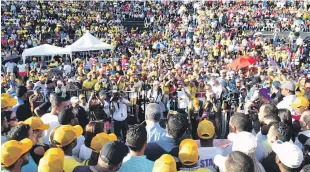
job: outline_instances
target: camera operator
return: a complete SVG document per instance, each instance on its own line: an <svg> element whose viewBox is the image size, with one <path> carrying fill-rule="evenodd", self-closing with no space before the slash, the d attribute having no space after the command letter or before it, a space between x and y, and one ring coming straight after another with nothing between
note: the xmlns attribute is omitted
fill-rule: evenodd
<svg viewBox="0 0 310 172"><path fill-rule="evenodd" d="M90 98L88 102L89 110L89 121L102 120L106 121L108 117L104 110L104 102L101 101L98 97L96 92L94 90L91 94Z"/></svg>
<svg viewBox="0 0 310 172"><path fill-rule="evenodd" d="M119 92L114 92L110 100L111 104L111 111L114 124L114 133L116 134L117 138L122 138L121 140L125 142L126 140L126 136L128 127L128 123L127 118L128 117L127 112L127 106L132 106L132 105L129 100L126 99L122 97L121 96Z"/></svg>
<svg viewBox="0 0 310 172"><path fill-rule="evenodd" d="M221 102L217 100L216 101L215 94L213 93L209 94L208 94L206 98L207 98L204 108L206 114L207 112L208 116L208 119L213 122L216 128L216 133L218 137L219 135L219 122L220 112Z"/></svg>

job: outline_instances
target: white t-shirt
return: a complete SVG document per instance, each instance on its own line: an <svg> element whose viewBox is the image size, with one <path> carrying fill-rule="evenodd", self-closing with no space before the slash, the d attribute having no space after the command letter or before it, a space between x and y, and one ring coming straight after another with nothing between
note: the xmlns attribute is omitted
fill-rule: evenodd
<svg viewBox="0 0 310 172"><path fill-rule="evenodd" d="M79 156L79 158L83 161L89 159L91 157L92 149L91 149L87 147L83 144L80 149Z"/></svg>
<svg viewBox="0 0 310 172"><path fill-rule="evenodd" d="M43 134L43 143L48 144L49 144L49 136L52 130L57 127L60 126L58 119L58 116L55 115L50 113L46 113L48 114L44 114L41 118L42 122L45 124L49 124L50 126L50 128L44 131Z"/></svg>
<svg viewBox="0 0 310 172"><path fill-rule="evenodd" d="M115 108L115 112L113 114L113 119L117 121L124 121L127 117L127 105L125 104L130 103L127 99L123 99L123 102L121 103L116 103L114 104Z"/></svg>
<svg viewBox="0 0 310 172"><path fill-rule="evenodd" d="M199 150L199 157L198 165L202 168L207 168L213 171L214 169L213 164L214 166L214 157L218 154L222 155L223 153L223 149L218 147L200 147Z"/></svg>
<svg viewBox="0 0 310 172"><path fill-rule="evenodd" d="M104 108L103 109L105 113L106 113L108 117L111 115L110 109L110 105L109 102L108 102L104 100Z"/></svg>
<svg viewBox="0 0 310 172"><path fill-rule="evenodd" d="M78 157L79 157L80 150L82 145L84 144L85 139L86 138L82 135L78 137L77 140L77 145L73 148L72 152L73 156Z"/></svg>
<svg viewBox="0 0 310 172"><path fill-rule="evenodd" d="M64 66L64 70L66 74L72 73L71 72L71 67L72 69L71 65L67 64L65 65Z"/></svg>
<svg viewBox="0 0 310 172"><path fill-rule="evenodd" d="M6 69L7 67L6 72L9 73L13 73L14 68L16 65L16 63L8 62L5 64Z"/></svg>
<svg viewBox="0 0 310 172"><path fill-rule="evenodd" d="M21 64L17 65L17 66L19 70L19 72L26 72L26 65L24 64Z"/></svg>

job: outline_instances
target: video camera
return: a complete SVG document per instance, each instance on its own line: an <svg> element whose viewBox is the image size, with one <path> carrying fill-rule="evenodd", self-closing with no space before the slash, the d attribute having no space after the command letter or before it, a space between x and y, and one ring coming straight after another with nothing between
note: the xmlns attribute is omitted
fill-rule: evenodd
<svg viewBox="0 0 310 172"><path fill-rule="evenodd" d="M116 102L120 100L120 93L118 92L114 92L113 94L112 92L111 100L112 102Z"/></svg>

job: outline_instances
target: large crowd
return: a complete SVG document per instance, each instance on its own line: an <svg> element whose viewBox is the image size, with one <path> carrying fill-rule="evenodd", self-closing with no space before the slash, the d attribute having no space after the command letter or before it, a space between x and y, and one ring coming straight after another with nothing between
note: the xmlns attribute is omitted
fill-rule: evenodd
<svg viewBox="0 0 310 172"><path fill-rule="evenodd" d="M2 62L1 75L1 171L24 172L89 172L135 171L172 172L178 171L263 172L306 172L310 170L310 40L307 36L310 30L310 2L305 0L255 1L229 0L188 2L165 1L1 1L1 57L15 57ZM23 62L19 57L25 49L44 44L48 44L63 47L72 43L88 32L103 42L113 45L111 50L83 52L75 52L70 56L64 55L27 57ZM124 27L123 22L144 23L144 27L138 26Z"/></svg>

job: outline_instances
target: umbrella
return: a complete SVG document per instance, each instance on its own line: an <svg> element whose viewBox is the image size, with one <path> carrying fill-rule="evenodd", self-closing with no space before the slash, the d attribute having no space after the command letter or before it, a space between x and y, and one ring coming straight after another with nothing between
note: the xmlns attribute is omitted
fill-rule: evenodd
<svg viewBox="0 0 310 172"><path fill-rule="evenodd" d="M235 70L247 67L253 64L259 60L258 58L255 58L251 56L243 56L239 57L233 60L233 62L231 63L231 67L234 71Z"/></svg>
<svg viewBox="0 0 310 172"><path fill-rule="evenodd" d="M156 43L152 45L154 46L151 48L156 49L162 49L167 47L161 43Z"/></svg>
<svg viewBox="0 0 310 172"><path fill-rule="evenodd" d="M253 35L256 36L261 36L262 34L262 32L257 32Z"/></svg>
<svg viewBox="0 0 310 172"><path fill-rule="evenodd" d="M16 64L21 58L21 57L17 55L12 55L5 57L5 58L2 62L2 64L4 64L10 61L14 61Z"/></svg>

